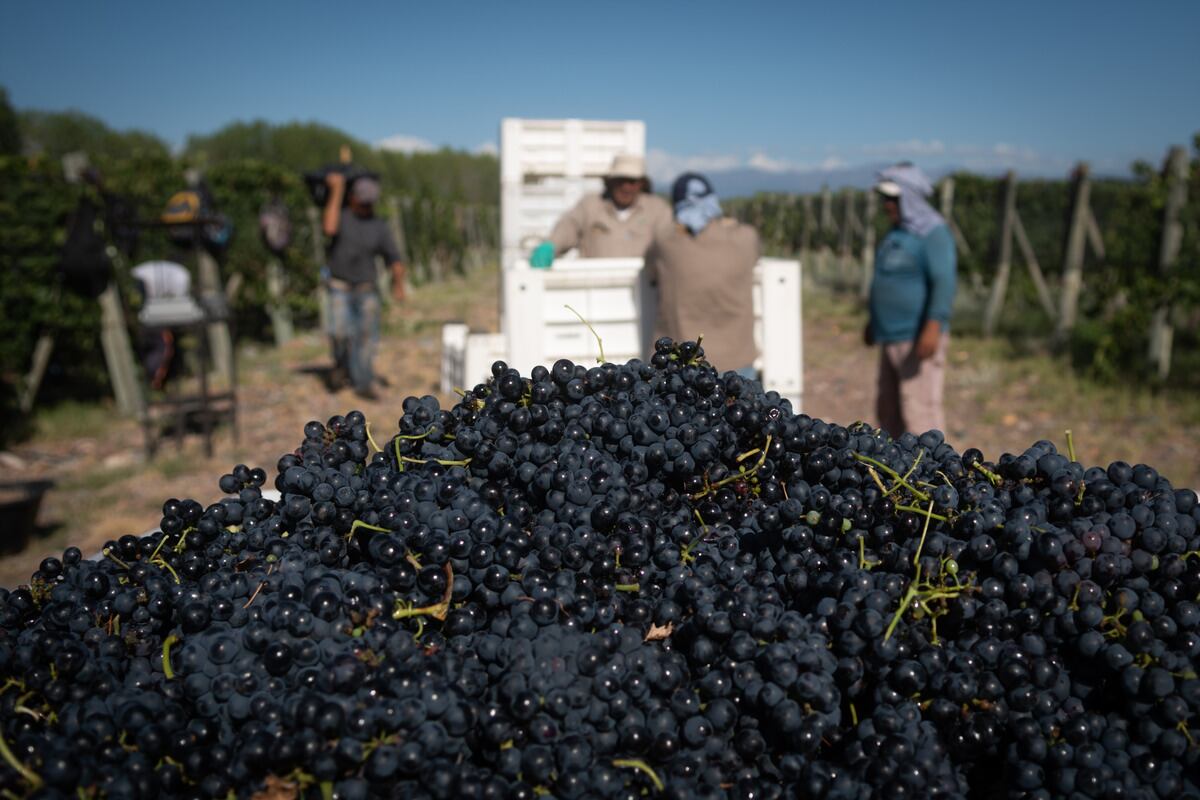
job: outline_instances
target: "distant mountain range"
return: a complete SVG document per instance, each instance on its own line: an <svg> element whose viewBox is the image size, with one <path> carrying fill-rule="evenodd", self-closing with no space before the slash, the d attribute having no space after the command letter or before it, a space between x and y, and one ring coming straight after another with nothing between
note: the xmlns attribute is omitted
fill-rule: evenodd
<svg viewBox="0 0 1200 800"><path fill-rule="evenodd" d="M835 190L845 187L864 189L873 185L877 172L886 167L887 163L841 167L824 170L785 170L775 171L744 167L720 171L714 170L706 174L719 196L728 198L750 196L760 192L773 192L806 194L818 192L825 186ZM953 166L927 169L930 179L935 181L956 170ZM670 188L667 186L658 186L659 191Z"/></svg>
<svg viewBox="0 0 1200 800"><path fill-rule="evenodd" d="M768 170L750 167L740 167L724 170L710 170L705 172L720 197L748 197L760 192L810 194L820 192L825 185L835 191L845 187L864 189L873 185L878 172L892 162L877 163L824 169L798 170ZM931 181L936 182L946 175L964 171L976 174L999 176L1004 170L980 170L951 165L934 166L921 165ZM1093 178L1111 178L1129 180L1129 173L1093 171ZM669 193L672 176L655 179L655 190ZM1065 174L1039 174L1035 172L1022 172L1020 177L1026 179L1038 177L1065 179Z"/></svg>

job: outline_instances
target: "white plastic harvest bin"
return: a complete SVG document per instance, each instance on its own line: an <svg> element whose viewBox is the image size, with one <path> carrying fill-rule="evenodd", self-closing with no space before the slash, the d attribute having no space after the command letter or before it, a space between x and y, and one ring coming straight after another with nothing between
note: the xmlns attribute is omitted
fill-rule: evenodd
<svg viewBox="0 0 1200 800"><path fill-rule="evenodd" d="M537 364L549 365L562 357L589 366L598 363L601 337L605 360L621 363L632 358L647 358L652 351L658 289L646 278L641 259L564 259L548 270L514 270L503 273L503 302L509 311L506 329L500 334L469 334L463 325L446 326L443 331L443 392L457 387L468 388L489 378L491 361L502 359L525 374ZM760 355L757 363L765 389L780 392L799 412L803 399L803 350L801 326L801 266L796 260L762 259L755 268L753 290L755 317L755 339ZM567 305L574 309L595 330L594 334ZM688 337L703 335L698 330Z"/></svg>
<svg viewBox="0 0 1200 800"><path fill-rule="evenodd" d="M534 366L565 358L592 366L600 355L594 336L566 305L578 311L602 339L606 360L617 362L651 355L657 291L643 275L641 259L578 259L574 251L555 261L552 270L534 270L527 265L531 249L548 236L556 221L584 195L602 191L602 179L617 154L645 155L645 125L642 121L542 120L507 118L501 121L501 263L504 280L500 302L500 333L470 333L464 324L444 326L441 389L445 393L486 381L494 360L504 360L526 374ZM803 395L800 263L763 258L756 267L754 281L755 338L760 356L756 363L765 387L789 398L795 410L801 410Z"/></svg>

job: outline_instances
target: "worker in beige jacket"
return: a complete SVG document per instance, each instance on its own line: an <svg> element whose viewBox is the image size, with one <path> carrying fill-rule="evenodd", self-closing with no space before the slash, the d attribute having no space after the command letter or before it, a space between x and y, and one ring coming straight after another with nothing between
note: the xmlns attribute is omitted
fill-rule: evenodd
<svg viewBox="0 0 1200 800"><path fill-rule="evenodd" d="M550 268L555 257L577 247L582 258L643 257L650 243L655 226L670 219L670 209L664 201L650 193L650 185L645 173L644 158L632 155L617 155L605 179L605 192L601 195L590 195L583 198L557 222L548 240L540 244L531 254L530 265L536 268Z"/></svg>
<svg viewBox="0 0 1200 800"><path fill-rule="evenodd" d="M759 236L752 227L722 215L719 201L708 180L692 172L678 178L673 187L674 218L657 226L647 257L648 268L655 270L658 287L658 309L655 336L667 336L677 341L696 340L700 335L707 360L721 372L732 370L747 378L757 378L753 365L757 353L753 336L752 274L760 254Z"/></svg>

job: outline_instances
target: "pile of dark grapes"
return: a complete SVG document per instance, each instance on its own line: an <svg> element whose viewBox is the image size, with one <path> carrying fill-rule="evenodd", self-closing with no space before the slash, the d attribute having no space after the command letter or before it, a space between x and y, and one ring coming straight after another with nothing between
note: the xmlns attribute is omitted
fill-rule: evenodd
<svg viewBox="0 0 1200 800"><path fill-rule="evenodd" d="M0 592L0 784L5 797L370 798L905 798L945 797L1200 798L1200 506L1147 465L1086 468L1045 441L989 462L974 448L959 454L935 431L893 439L863 423L845 427L794 414L786 401L749 381L708 368L697 344L662 341L651 361L586 367L562 361L523 377L503 364L448 411L430 397L405 399L396 435L383 440L358 411L305 426L303 444L277 463L279 502L263 498L267 472L240 465L218 481L227 498L212 505L172 498L164 506L160 532L111 542L95 560L73 548L42 563L28 587Z"/></svg>

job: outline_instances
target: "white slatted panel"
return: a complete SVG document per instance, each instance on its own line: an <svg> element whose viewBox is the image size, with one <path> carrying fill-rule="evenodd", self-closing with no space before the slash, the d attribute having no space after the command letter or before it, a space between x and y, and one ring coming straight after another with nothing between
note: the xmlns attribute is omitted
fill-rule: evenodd
<svg viewBox="0 0 1200 800"><path fill-rule="evenodd" d="M530 250L547 236L559 218L585 195L602 191L602 179L617 154L645 155L645 126L641 121L535 120L508 118L501 122L501 233L502 263L505 270L524 268Z"/></svg>

